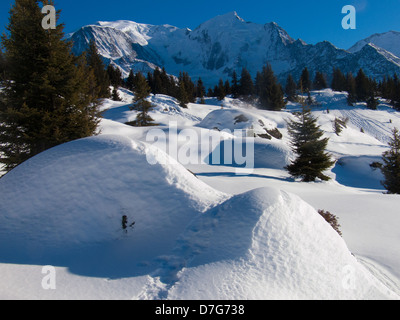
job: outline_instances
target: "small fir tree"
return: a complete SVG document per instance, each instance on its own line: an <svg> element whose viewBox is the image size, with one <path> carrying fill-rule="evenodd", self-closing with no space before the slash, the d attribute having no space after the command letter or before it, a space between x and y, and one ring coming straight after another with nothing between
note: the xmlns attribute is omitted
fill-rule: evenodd
<svg viewBox="0 0 400 320"><path fill-rule="evenodd" d="M287 97L287 100L291 102L297 102L298 100L297 91L297 87L296 83L293 78L291 74L288 75L285 88L285 93Z"/></svg>
<svg viewBox="0 0 400 320"><path fill-rule="evenodd" d="M303 108L303 111L295 114L297 121L296 120L288 122L288 130L292 140L291 145L294 152L298 157L288 166L286 168L291 175L296 178L301 178L303 182L310 182L314 181L318 178L324 181L331 179L322 173L334 164L330 155L325 151L329 140L328 138L322 138L324 133L317 124L317 119L313 117L310 109Z"/></svg>
<svg viewBox="0 0 400 320"><path fill-rule="evenodd" d="M327 88L327 82L325 77L323 73L319 72L316 72L316 73L313 85L315 90L322 90Z"/></svg>
<svg viewBox="0 0 400 320"><path fill-rule="evenodd" d="M188 108L188 104L190 103L189 95L186 88L185 82L182 79L179 83L178 93L178 97L177 98L179 102L179 105L183 108Z"/></svg>
<svg viewBox="0 0 400 320"><path fill-rule="evenodd" d="M246 68L243 68L241 75L241 78L239 82L238 92L239 96L250 98L255 92L254 84L251 76L249 72Z"/></svg>
<svg viewBox="0 0 400 320"><path fill-rule="evenodd" d="M237 97L238 99L239 92L239 88L238 79L236 71L233 71L231 83L231 89L232 97L236 99Z"/></svg>
<svg viewBox="0 0 400 320"><path fill-rule="evenodd" d="M110 84L110 80L105 66L102 59L98 53L96 45L94 41L95 40L91 40L88 47L87 51L87 55L86 59L87 59L88 66L92 69L95 76L95 80L97 84L97 88L99 97L104 98L110 98L110 90L109 88Z"/></svg>
<svg viewBox="0 0 400 320"><path fill-rule="evenodd" d="M285 107L286 103L284 99L284 95L283 90L280 84L279 84L270 64L269 64L263 68L262 72L257 74L257 92L259 96L260 104L260 108L267 110L279 111Z"/></svg>
<svg viewBox="0 0 400 320"><path fill-rule="evenodd" d="M134 97L133 102L135 109L139 111L136 120L132 123L128 123L140 127L153 125L154 120L150 117L149 112L152 108L152 104L147 99L151 93L151 89L145 77L140 72L136 76L136 84L134 92L135 96Z"/></svg>
<svg viewBox="0 0 400 320"><path fill-rule="evenodd" d="M312 89L311 86L311 81L309 72L307 67L305 68L304 68L301 75L300 80L301 85L304 91L305 92L309 91Z"/></svg>

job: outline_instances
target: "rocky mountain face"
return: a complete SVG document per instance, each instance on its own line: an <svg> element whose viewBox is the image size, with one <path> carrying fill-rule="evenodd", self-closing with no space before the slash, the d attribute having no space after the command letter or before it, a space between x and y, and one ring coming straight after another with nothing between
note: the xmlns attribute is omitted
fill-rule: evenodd
<svg viewBox="0 0 400 320"><path fill-rule="evenodd" d="M74 45L73 49L76 54L82 53L93 38L106 63L120 67L126 77L130 70L146 72L163 66L169 74L178 75L180 71L187 71L195 81L200 76L206 85L211 86L216 84L220 78L229 80L234 70L240 75L242 68L247 68L254 77L264 64L270 63L279 78L283 83L290 72L297 79L306 66L312 75L318 70L330 77L333 67L338 67L344 72L357 73L361 67L369 76L380 79L389 74L400 73L400 59L383 48L369 43L356 50L347 51L339 48L326 41L313 45L291 38L286 31L273 22L265 25L247 22L233 12L212 19L202 24L194 30L182 29L168 25L157 26L137 23L130 21L102 22L83 27L71 36Z"/></svg>

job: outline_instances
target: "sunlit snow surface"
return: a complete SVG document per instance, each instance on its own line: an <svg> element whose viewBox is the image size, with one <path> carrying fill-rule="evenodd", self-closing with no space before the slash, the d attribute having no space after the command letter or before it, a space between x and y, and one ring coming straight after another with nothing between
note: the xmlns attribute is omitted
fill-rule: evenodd
<svg viewBox="0 0 400 320"><path fill-rule="evenodd" d="M259 120L284 134L282 140L255 138L255 152L258 164L252 173L246 176L235 175L235 166L223 165L215 166L202 162L183 165L153 145L147 138L152 128L134 128L122 124L135 119L136 112L128 109L133 95L127 91L120 91L123 102L104 101L105 112L100 135L68 143L49 150L24 163L0 180L0 299L27 299L398 299L400 270L398 196L384 195L379 182L383 177L369 166L369 161L376 161L386 148L391 128L400 125L400 116L383 104L378 111L369 111L362 104L348 109L344 94L325 90L312 95L320 103L313 110L330 141L328 149L339 162L328 174L334 179L329 182L303 183L291 179L283 168L292 156L285 122L299 106L290 104L287 111L277 112L260 111L249 105L228 98L222 103L209 98L206 105L189 104L189 109L181 109L174 99L166 96L154 96L150 99L156 106L151 114L170 141L176 138L179 147L188 145L178 137L182 130L190 129L197 133L207 132L223 140L233 137L214 129L216 120L222 128L234 129L237 115L244 114L249 121L239 125L261 131ZM340 218L343 239L317 214L317 209L329 210ZM56 290L44 290L42 286L44 264L56 266ZM333 133L332 122L336 115L349 117L348 128L339 136ZM123 230L121 222L124 214L133 226ZM204 153L206 147L198 141L191 141L198 151ZM168 126L172 122L178 125L173 133ZM149 164L148 159L159 160L158 164Z"/></svg>

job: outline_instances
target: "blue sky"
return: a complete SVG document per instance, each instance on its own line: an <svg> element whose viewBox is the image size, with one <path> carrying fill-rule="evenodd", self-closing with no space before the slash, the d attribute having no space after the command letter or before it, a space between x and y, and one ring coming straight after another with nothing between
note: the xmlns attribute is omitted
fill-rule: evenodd
<svg viewBox="0 0 400 320"><path fill-rule="evenodd" d="M400 31L400 0L318 0L301 1L297 0L212 0L187 1L177 0L170 1L166 0L113 0L55 0L56 8L62 10L61 19L66 25L65 32L73 32L82 26L101 20L108 21L125 19L143 23L156 24L168 24L180 27L187 27L193 29L203 22L215 16L229 12L235 11L245 20L263 24L269 22L274 21L287 31L289 35L296 39L300 38L311 44L326 40L341 48L347 49L356 42L373 34L393 30ZM344 16L341 12L343 5L355 5L357 12L357 30L344 30L341 26L341 21ZM2 33L8 21L8 12L13 0L0 0L0 28Z"/></svg>

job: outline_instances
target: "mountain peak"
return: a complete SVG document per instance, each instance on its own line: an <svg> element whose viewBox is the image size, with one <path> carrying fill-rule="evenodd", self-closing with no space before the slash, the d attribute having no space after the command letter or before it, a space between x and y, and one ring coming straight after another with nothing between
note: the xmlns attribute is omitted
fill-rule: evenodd
<svg viewBox="0 0 400 320"><path fill-rule="evenodd" d="M359 51L367 45L372 43L374 45L392 53L393 54L398 57L400 57L400 47L399 43L400 39L400 32L394 31L390 31L383 33L378 33L374 34L369 37L358 42L347 51L354 53Z"/></svg>
<svg viewBox="0 0 400 320"><path fill-rule="evenodd" d="M221 27L228 27L236 24L245 22L245 20L240 17L235 10L222 15L219 15L205 22L198 27L198 29L200 28Z"/></svg>

